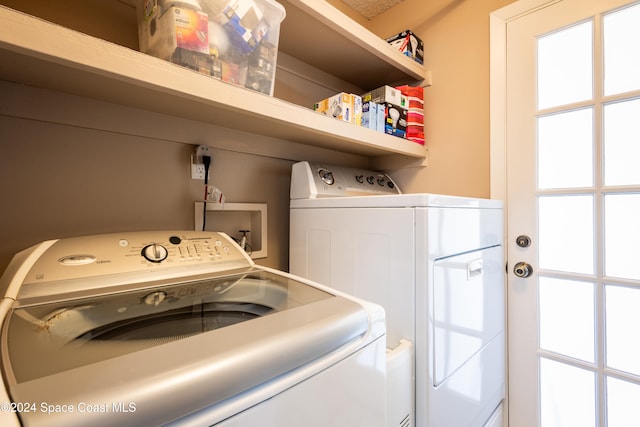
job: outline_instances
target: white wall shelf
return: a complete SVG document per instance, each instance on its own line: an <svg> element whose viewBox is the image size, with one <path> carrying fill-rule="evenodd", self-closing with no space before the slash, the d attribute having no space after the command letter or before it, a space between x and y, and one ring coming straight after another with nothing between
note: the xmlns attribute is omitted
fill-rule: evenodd
<svg viewBox="0 0 640 427"><path fill-rule="evenodd" d="M382 165L388 159L416 162L427 159L425 147L412 142L348 124L318 114L307 108L245 89L236 87L119 45L78 32L0 5L0 80L29 85L91 98L283 140L367 157ZM394 51L389 46L327 3L314 0L283 0L290 22L297 24L303 16L308 34L321 34L323 39L330 38L344 41L338 52L351 58L347 63L341 61L334 51L319 56L329 73L333 73L348 81L355 81L340 68L358 71L356 64L361 63L370 68L375 76L365 83L370 87L401 80L421 81L427 74L424 67ZM303 61L316 61L308 54L309 44L303 48L290 44L291 30L283 26L280 41L283 51ZM282 158L287 158L287 150L283 149Z"/></svg>
<svg viewBox="0 0 640 427"><path fill-rule="evenodd" d="M286 8L287 16L281 26L279 49L304 62L367 90L374 89L383 85L402 82L429 85L427 72L424 66L397 51L382 39L360 25L325 1L313 0L277 0Z"/></svg>

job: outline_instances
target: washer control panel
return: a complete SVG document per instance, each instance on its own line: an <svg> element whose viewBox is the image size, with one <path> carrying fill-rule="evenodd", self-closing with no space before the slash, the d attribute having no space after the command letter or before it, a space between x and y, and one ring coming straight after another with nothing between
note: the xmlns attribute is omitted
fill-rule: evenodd
<svg viewBox="0 0 640 427"><path fill-rule="evenodd" d="M295 163L292 168L291 188L290 199L305 199L325 197L341 197L371 195L388 195L401 193L398 187L386 173L362 169L314 163L304 162Z"/></svg>
<svg viewBox="0 0 640 427"><path fill-rule="evenodd" d="M223 233L213 232L181 231L163 231L161 232L135 232L97 235L63 239L43 243L40 247L50 244L34 263L24 280L23 284L32 284L92 277L101 277L101 281L109 281L106 278L129 274L165 271L182 267L196 271L204 269L224 270L226 268L238 268L252 266L253 262L230 237Z"/></svg>

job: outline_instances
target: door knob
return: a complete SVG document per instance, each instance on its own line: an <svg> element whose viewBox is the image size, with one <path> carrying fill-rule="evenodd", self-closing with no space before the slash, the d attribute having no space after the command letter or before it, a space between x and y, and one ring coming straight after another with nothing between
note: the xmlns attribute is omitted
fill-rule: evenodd
<svg viewBox="0 0 640 427"><path fill-rule="evenodd" d="M526 278L531 276L533 272L533 269L531 265L525 262L519 262L515 264L514 269L514 274L518 277L522 278Z"/></svg>

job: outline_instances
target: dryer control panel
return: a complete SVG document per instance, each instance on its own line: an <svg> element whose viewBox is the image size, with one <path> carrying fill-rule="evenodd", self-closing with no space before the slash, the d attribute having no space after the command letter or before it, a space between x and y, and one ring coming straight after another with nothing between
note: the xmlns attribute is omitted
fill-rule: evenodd
<svg viewBox="0 0 640 427"><path fill-rule="evenodd" d="M337 197L382 195L401 194L400 190L393 180L386 173L362 169L314 163L303 161L293 165L290 196L291 199L309 199L325 197Z"/></svg>

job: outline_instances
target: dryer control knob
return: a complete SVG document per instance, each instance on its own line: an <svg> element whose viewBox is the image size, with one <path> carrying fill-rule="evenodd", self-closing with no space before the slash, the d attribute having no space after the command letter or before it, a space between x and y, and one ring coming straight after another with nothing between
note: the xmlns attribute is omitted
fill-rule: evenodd
<svg viewBox="0 0 640 427"><path fill-rule="evenodd" d="M335 181L334 177L332 172L326 169L322 168L321 167L318 171L319 176L324 183L328 185L333 185Z"/></svg>
<svg viewBox="0 0 640 427"><path fill-rule="evenodd" d="M168 250L163 246L157 243L153 243L144 247L141 252L141 255L147 260L155 263L159 263L166 259L168 255Z"/></svg>

